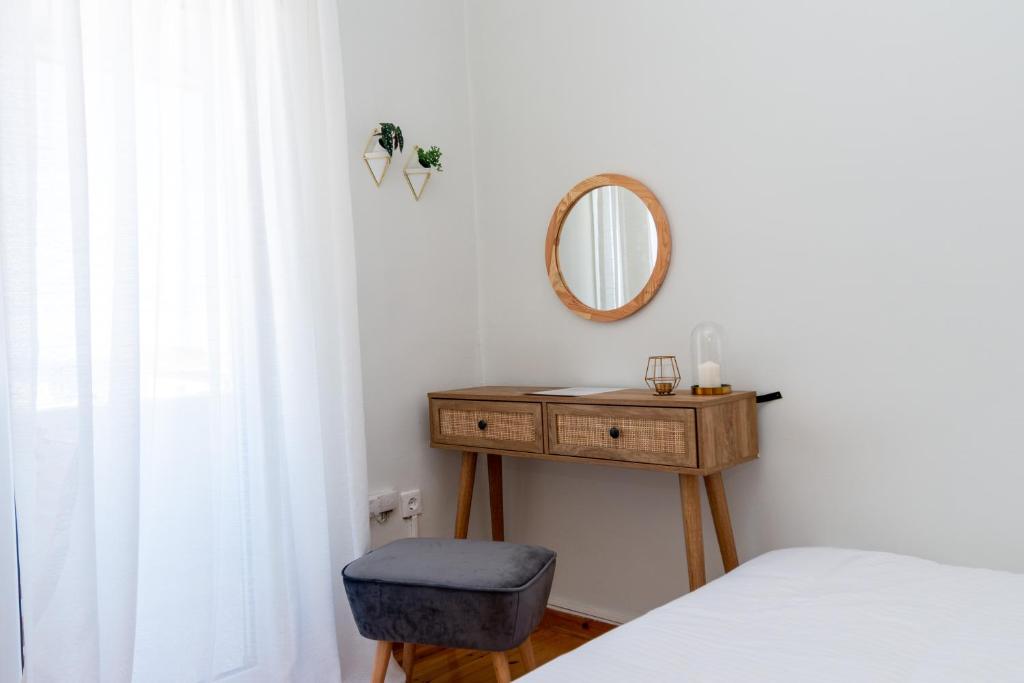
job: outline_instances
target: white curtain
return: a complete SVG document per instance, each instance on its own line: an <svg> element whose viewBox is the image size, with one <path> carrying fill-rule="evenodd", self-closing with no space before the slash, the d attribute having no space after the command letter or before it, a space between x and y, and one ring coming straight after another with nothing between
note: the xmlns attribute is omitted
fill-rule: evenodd
<svg viewBox="0 0 1024 683"><path fill-rule="evenodd" d="M18 516L26 682L361 681L372 656L347 617L335 623L335 607L345 603L335 569L367 548L365 473L353 256L337 12L333 0L1 0L0 5L0 433L0 468L12 473ZM0 584L0 636L7 637L13 608ZM0 582L6 579L10 549L0 531ZM9 643L2 644L0 682L11 672ZM5 478L0 470L0 525L6 521Z"/></svg>

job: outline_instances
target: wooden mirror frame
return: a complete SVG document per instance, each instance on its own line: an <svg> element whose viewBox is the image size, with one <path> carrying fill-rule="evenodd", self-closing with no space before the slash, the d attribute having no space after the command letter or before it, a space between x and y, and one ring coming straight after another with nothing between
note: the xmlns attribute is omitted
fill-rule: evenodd
<svg viewBox="0 0 1024 683"><path fill-rule="evenodd" d="M549 223L545 247L545 261L551 286L567 308L585 319L603 322L620 320L640 310L655 296L666 276L671 256L671 237L668 220L662 205L648 187L635 179L624 175L606 173L589 177L573 187L556 206ZM603 310L593 308L580 301L567 286L561 271L558 256L558 247L564 221L577 201L592 190L603 186L618 186L629 190L642 200L653 217L657 232L658 250L653 270L646 284L634 298L619 308Z"/></svg>

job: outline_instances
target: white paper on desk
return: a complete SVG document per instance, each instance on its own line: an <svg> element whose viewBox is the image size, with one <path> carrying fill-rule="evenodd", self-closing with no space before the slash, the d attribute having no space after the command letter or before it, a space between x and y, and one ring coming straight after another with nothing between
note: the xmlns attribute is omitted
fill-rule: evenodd
<svg viewBox="0 0 1024 683"><path fill-rule="evenodd" d="M566 388L547 390L543 391L531 392L531 395L565 396L572 397L586 396L596 394L622 390L618 388L600 387L570 387Z"/></svg>

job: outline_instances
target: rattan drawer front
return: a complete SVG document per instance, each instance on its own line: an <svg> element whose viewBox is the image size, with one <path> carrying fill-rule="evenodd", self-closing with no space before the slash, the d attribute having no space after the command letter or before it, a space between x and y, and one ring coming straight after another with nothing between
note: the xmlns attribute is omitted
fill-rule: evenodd
<svg viewBox="0 0 1024 683"><path fill-rule="evenodd" d="M543 433L542 412L540 403L515 402L471 401L433 399L431 403L431 432L433 441L437 443L473 447L504 449L538 453L543 452Z"/></svg>
<svg viewBox="0 0 1024 683"><path fill-rule="evenodd" d="M685 467L697 467L698 461L694 410L686 408L661 408L547 404L549 451L554 454L570 455Z"/></svg>

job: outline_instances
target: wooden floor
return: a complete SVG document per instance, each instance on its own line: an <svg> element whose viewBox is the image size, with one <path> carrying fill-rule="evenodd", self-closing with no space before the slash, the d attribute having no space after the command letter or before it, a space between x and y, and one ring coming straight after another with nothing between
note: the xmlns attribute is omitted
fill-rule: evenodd
<svg viewBox="0 0 1024 683"><path fill-rule="evenodd" d="M417 646L413 682L418 683L494 683L495 675L490 654L486 652L438 648L430 646ZM543 664L612 629L613 625L548 610L541 624L531 637L538 665ZM513 679L525 674L520 651L512 650L508 654ZM401 657L401 645L397 645L395 655L399 661ZM399 669L398 661L392 661L391 667Z"/></svg>

